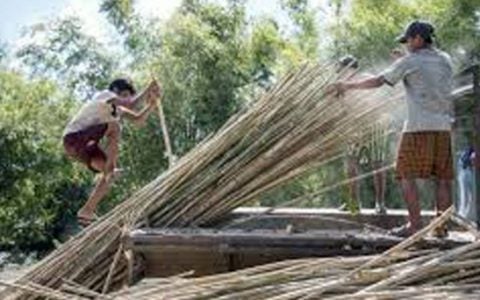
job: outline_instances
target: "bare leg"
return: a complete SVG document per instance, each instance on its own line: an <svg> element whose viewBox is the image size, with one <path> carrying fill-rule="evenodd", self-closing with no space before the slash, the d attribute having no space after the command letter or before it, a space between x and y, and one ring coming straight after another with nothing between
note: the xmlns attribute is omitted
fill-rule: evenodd
<svg viewBox="0 0 480 300"><path fill-rule="evenodd" d="M451 180L435 180L436 188L436 212L437 216L442 213L450 207L452 201L451 188ZM442 238L448 235L447 231L447 227L445 225L435 228L433 233L435 237Z"/></svg>
<svg viewBox="0 0 480 300"><path fill-rule="evenodd" d="M109 176L105 175L104 173L100 173L96 178L95 186L90 196L87 201L77 214L78 217L88 220L92 219L95 213L98 204L103 198L109 190L111 180Z"/></svg>
<svg viewBox="0 0 480 300"><path fill-rule="evenodd" d="M110 123L107 130L106 135L108 139L107 152L107 160L102 159L100 158L92 160L91 164L93 168L101 172L97 177L95 186L87 201L77 214L78 217L85 219L92 219L99 203L107 193L111 184L113 177L112 178L118 155L118 144L120 129L117 123Z"/></svg>
<svg viewBox="0 0 480 300"><path fill-rule="evenodd" d="M359 192L359 185L357 181L353 181L349 182L348 187L349 195L352 201L352 203L356 208L360 209ZM358 167L356 162L354 158L350 157L349 156L346 160L345 164L347 175L349 179L352 179L358 176ZM348 205L343 205L339 208L343 210L348 210Z"/></svg>
<svg viewBox="0 0 480 300"><path fill-rule="evenodd" d="M380 171L382 172L376 172L374 173L374 177L375 203L375 210L377 214L386 214L385 199L386 180L386 176L385 171ZM382 164L377 162L374 166L375 166L375 169L381 168Z"/></svg>
<svg viewBox="0 0 480 300"><path fill-rule="evenodd" d="M406 203L408 211L409 217L408 216L409 222L409 229L410 233L414 233L420 229L421 225L420 203L419 203L417 186L414 179L403 179L401 182L403 193L404 199Z"/></svg>
<svg viewBox="0 0 480 300"><path fill-rule="evenodd" d="M440 214L446 210L451 206L452 200L451 181L449 180L437 180L436 183L437 188L436 203L436 208L437 214Z"/></svg>

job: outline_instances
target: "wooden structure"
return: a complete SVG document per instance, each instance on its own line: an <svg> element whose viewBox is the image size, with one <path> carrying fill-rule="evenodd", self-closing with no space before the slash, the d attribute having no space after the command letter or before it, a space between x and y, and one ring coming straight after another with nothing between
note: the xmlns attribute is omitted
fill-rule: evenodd
<svg viewBox="0 0 480 300"><path fill-rule="evenodd" d="M167 229L146 228L132 231L129 237L129 247L135 252L137 261L136 278L151 277L166 277L193 271L193 276L201 276L233 271L264 264L295 258L341 256L354 256L380 253L399 243L403 239L387 235L384 229L376 227L390 228L403 223L406 216L406 210L392 210L390 215L375 215L372 210L366 210L360 215L353 215L333 209L281 209L269 214L263 214L266 208L241 208L234 211L214 227L193 229L189 228ZM424 243L425 247L449 248L463 242L457 239L442 241L431 239ZM427 212L422 216L427 224L433 216L433 212Z"/></svg>

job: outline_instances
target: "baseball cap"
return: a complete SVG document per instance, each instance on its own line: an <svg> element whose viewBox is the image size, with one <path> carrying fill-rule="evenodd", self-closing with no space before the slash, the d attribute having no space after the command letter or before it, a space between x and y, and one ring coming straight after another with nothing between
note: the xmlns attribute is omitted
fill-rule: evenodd
<svg viewBox="0 0 480 300"><path fill-rule="evenodd" d="M420 35L423 39L428 40L426 39L431 39L436 36L435 35L434 31L435 31L434 27L430 22L416 20L408 24L403 34L397 37L396 41L400 43L406 43L408 38L411 37L415 37L416 35Z"/></svg>

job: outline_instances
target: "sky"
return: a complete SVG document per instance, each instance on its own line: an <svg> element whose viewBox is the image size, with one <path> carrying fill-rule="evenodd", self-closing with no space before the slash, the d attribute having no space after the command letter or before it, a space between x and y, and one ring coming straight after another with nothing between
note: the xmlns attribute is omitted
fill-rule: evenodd
<svg viewBox="0 0 480 300"><path fill-rule="evenodd" d="M21 36L22 29L33 24L58 17L75 15L81 18L85 24L84 30L88 33L97 36L101 36L106 33L107 28L105 18L101 16L98 10L101 0L13 0L15 1L0 0L0 40L7 42L13 42ZM169 17L182 0L136 0L136 4L135 9L142 15L149 17L156 16L165 19Z"/></svg>
<svg viewBox="0 0 480 300"><path fill-rule="evenodd" d="M81 18L85 25L84 29L86 33L99 37L104 36L107 32L108 28L105 18L101 16L98 10L101 0L15 0L11 1L5 0L0 0L0 41L4 42L13 43L20 38L23 29L34 24L58 17L75 15ZM159 17L162 19L167 19L181 3L181 0L136 0L135 9L141 15L147 17ZM283 13L280 8L278 0L265 0L261 1L249 0L247 3L247 11L248 15L253 16L263 14L276 15L277 17ZM314 3L323 5L328 1L324 0L315 0Z"/></svg>

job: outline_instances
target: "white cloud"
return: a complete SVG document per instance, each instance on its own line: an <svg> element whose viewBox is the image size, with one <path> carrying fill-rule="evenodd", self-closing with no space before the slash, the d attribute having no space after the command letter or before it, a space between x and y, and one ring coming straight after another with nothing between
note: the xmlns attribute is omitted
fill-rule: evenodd
<svg viewBox="0 0 480 300"><path fill-rule="evenodd" d="M84 24L83 29L84 33L100 39L111 38L111 33L109 32L112 28L103 14L99 12L100 0L62 0L57 0L55 7L45 7L44 11L40 10L28 13L31 20L35 16L43 14L43 20L38 19L38 22L48 20L52 20L58 17L78 17ZM181 0L173 0L169 1L161 0L135 0L135 9L137 13L146 18L150 18L157 17L164 20L169 18L181 3ZM24 26L30 26L32 22L22 24ZM20 41L16 41L16 45ZM0 19L0 25L2 23Z"/></svg>
<svg viewBox="0 0 480 300"><path fill-rule="evenodd" d="M93 36L97 38L104 38L109 35L108 30L108 23L104 16L103 17L99 11L99 0L69 0L63 10L59 13L59 17L68 17L72 16L77 17L84 23L83 29L86 34Z"/></svg>
<svg viewBox="0 0 480 300"><path fill-rule="evenodd" d="M135 9L140 15L148 18L157 17L163 20L167 19L174 13L175 9L179 7L182 1L180 0L136 0Z"/></svg>

